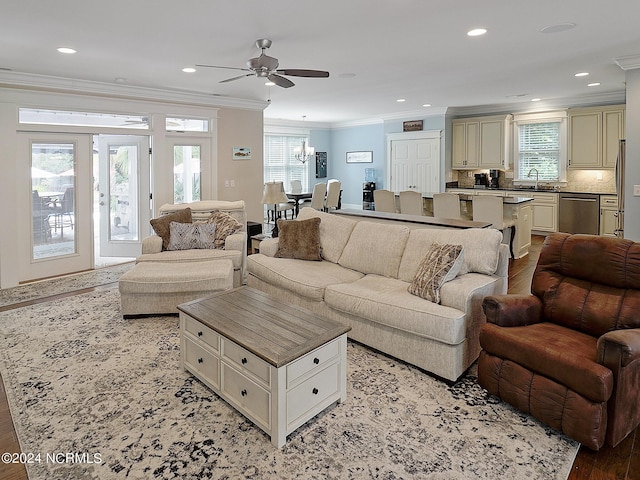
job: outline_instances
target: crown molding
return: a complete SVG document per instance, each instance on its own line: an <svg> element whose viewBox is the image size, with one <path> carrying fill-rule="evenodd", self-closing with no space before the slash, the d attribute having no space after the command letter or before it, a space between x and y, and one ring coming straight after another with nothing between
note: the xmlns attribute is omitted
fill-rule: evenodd
<svg viewBox="0 0 640 480"><path fill-rule="evenodd" d="M621 69L626 71L629 70L640 68L640 54L635 54L637 55L632 55L620 57L615 58L614 60Z"/></svg>
<svg viewBox="0 0 640 480"><path fill-rule="evenodd" d="M235 98L211 94L186 92L175 90L169 90L84 80L0 70L0 87L17 89L94 95L114 98L143 100L167 103L175 103L211 107L226 107L253 110L263 110L268 106L268 102Z"/></svg>

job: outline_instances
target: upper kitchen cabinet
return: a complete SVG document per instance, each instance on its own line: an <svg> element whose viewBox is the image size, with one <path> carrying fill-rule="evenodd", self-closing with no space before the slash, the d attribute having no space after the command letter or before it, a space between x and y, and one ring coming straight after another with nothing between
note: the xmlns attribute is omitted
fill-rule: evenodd
<svg viewBox="0 0 640 480"><path fill-rule="evenodd" d="M508 129L511 115L455 119L452 123L452 135L453 139L452 152L452 169L506 169Z"/></svg>
<svg viewBox="0 0 640 480"><path fill-rule="evenodd" d="M569 168L576 169L602 169L615 167L618 150L619 139L624 138L624 124L625 108L623 104L617 106L593 108L578 108L569 110Z"/></svg>

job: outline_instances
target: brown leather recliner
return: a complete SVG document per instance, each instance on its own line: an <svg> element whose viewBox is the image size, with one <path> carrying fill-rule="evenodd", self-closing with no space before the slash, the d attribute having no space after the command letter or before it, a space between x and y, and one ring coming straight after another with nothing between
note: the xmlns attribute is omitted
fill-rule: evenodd
<svg viewBox="0 0 640 480"><path fill-rule="evenodd" d="M483 307L487 320L480 333L481 352L478 363L478 380L483 387L511 405L594 450L600 449L604 443L615 446L640 424L640 244L624 239L558 233L546 237L533 277L531 295L505 295L484 297Z"/></svg>

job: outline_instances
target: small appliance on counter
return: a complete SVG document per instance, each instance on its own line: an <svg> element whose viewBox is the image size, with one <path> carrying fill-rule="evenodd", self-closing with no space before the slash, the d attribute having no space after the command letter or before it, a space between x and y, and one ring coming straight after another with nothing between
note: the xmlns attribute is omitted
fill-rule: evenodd
<svg viewBox="0 0 640 480"><path fill-rule="evenodd" d="M500 171L496 169L491 169L490 172L490 180L489 187L491 188L495 188L495 189L499 188L499 173Z"/></svg>
<svg viewBox="0 0 640 480"><path fill-rule="evenodd" d="M488 187L489 183L488 175L485 173L484 173L475 174L474 188L485 189Z"/></svg>

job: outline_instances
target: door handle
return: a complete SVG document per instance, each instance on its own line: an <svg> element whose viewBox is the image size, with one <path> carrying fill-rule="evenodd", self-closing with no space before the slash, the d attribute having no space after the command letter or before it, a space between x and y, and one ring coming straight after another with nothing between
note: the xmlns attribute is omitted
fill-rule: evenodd
<svg viewBox="0 0 640 480"><path fill-rule="evenodd" d="M99 204L100 206L104 206L106 204L102 201L100 201Z"/></svg>

